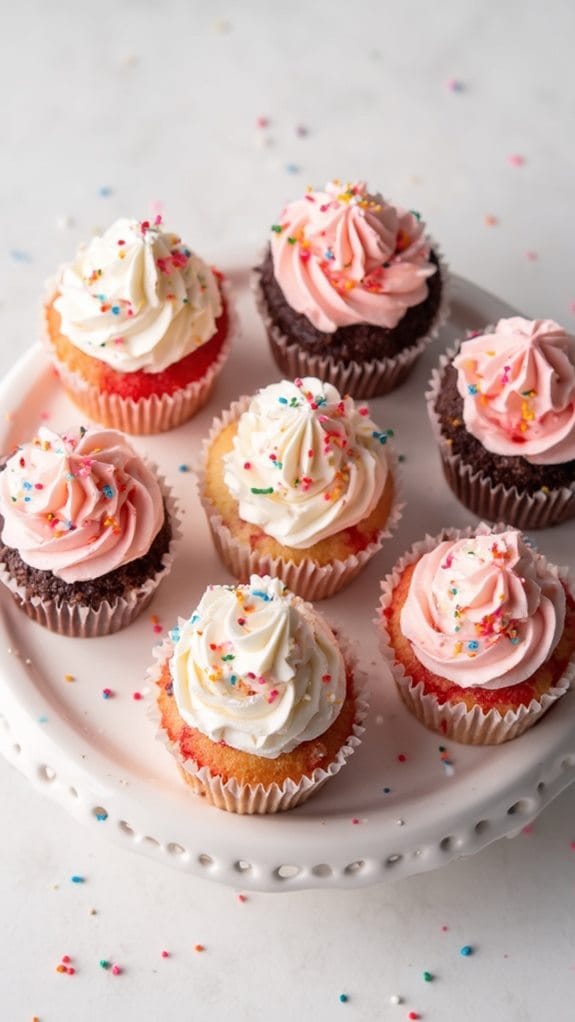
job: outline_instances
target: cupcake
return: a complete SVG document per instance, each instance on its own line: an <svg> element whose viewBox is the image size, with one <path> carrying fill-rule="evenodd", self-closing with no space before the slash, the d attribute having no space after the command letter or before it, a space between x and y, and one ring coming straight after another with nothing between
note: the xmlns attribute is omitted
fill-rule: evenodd
<svg viewBox="0 0 575 1022"><path fill-rule="evenodd" d="M316 375L358 399L387 393L404 381L428 341L435 335L445 314L446 269L441 263L438 248L425 233L425 226L417 212L402 210L385 201L379 194L370 194L363 182L343 186L340 181L331 181L323 191L308 190L304 197L288 204L272 228L271 242L253 278L257 302L265 324L274 357L284 376Z"/></svg>
<svg viewBox="0 0 575 1022"><path fill-rule="evenodd" d="M121 435L113 430L85 429L58 434L42 426L34 440L19 447L5 462L0 475L0 579L28 617L62 635L85 637L110 634L125 627L146 607L171 564L171 541L176 528L156 476Z"/></svg>
<svg viewBox="0 0 575 1022"><path fill-rule="evenodd" d="M260 390L252 399L244 397L215 422L204 450L204 465L200 480L200 492L217 550L226 566L238 580L246 581L253 572L274 575L305 599L317 600L330 596L348 584L375 553L399 517L399 502L388 442L393 430L382 430L370 419L367 407L357 406L351 397L342 398L334 386L311 377L273 384Z"/></svg>
<svg viewBox="0 0 575 1022"><path fill-rule="evenodd" d="M271 813L291 808L307 799L344 765L358 743L366 708L359 691L354 664L336 636L313 607L287 591L279 579L252 577L248 586L209 586L191 617L179 625L156 653L157 666L150 672L156 687L161 734L176 760L185 781L212 804L236 813Z"/></svg>
<svg viewBox="0 0 575 1022"><path fill-rule="evenodd" d="M475 532L446 530L441 536L416 544L383 582L379 619L383 653L390 661L399 692L408 709L427 727L463 744L499 744L518 736L534 724L566 692L575 673L575 602L567 584L565 572L549 564L526 543L520 532L501 526L495 531L482 523Z"/></svg>
<svg viewBox="0 0 575 1022"><path fill-rule="evenodd" d="M62 268L56 280L49 283L49 295L45 310L45 334L50 355L68 395L93 421L131 433L155 433L179 426L204 405L228 354L230 331L230 308L223 293L221 276L209 267L175 235L164 230L159 215L154 222L119 219L101 236L96 237L78 253L74 262Z"/></svg>
<svg viewBox="0 0 575 1022"><path fill-rule="evenodd" d="M476 515L493 520L503 520L519 528L530 529L555 525L575 515L575 339L553 320L533 321L514 316L462 342L457 353L448 351L433 374L427 396L430 417L439 444L445 477L458 499Z"/></svg>

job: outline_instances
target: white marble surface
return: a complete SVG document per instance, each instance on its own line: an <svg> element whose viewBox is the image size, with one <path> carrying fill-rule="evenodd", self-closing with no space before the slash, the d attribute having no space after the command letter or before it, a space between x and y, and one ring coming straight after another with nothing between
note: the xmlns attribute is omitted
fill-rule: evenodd
<svg viewBox="0 0 575 1022"><path fill-rule="evenodd" d="M572 183L574 178L572 43L575 21L572 5L561 0L543 4L420 3L289 4L104 1L97 5L23 0L4 12L0 47L2 91L0 366L4 371L35 338L42 281L84 238L122 213L144 217L161 201L166 218L196 249L212 258L238 244L258 249L282 202L309 182L361 176L396 200L421 210L454 268L534 316L551 316L574 328ZM0 762L1 849L0 1016L4 1022L125 1022L312 1019L404 1020L412 1010L428 1021L496 1022L572 1022L575 974L574 893L575 790L565 793L538 820L531 831L433 874L366 891L247 896L171 872L150 861L123 853L77 825ZM73 955L77 975L59 976L54 969L63 954ZM101 958L120 962L121 977L98 968ZM523 167L508 164L512 153L525 157ZM468 959L458 953L464 943L476 949ZM83 886L70 883L72 873L86 876ZM447 87L451 78L463 82L463 92ZM399 1007L388 1002L395 992L405 999ZM269 117L268 129L255 127L260 116ZM424 969L437 977L426 984Z"/></svg>

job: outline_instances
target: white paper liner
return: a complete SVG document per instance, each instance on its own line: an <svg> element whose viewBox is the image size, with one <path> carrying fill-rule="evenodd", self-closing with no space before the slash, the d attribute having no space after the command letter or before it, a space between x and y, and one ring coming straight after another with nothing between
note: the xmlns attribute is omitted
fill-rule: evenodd
<svg viewBox="0 0 575 1022"><path fill-rule="evenodd" d="M450 281L448 267L438 247L430 237L426 238L438 260L438 271L441 275L442 287L440 303L432 326L426 335L393 356L368 360L362 363L353 360L346 365L330 355L311 354L301 345L290 340L273 321L268 311L262 287L259 267L254 268L251 278L251 285L259 313L264 323L274 358L285 377L292 379L305 376L314 376L333 385L343 394L348 394L357 399L367 399L388 393L404 382L414 365L425 349L437 336L449 315ZM263 253L260 262L266 257Z"/></svg>
<svg viewBox="0 0 575 1022"><path fill-rule="evenodd" d="M435 410L436 401L439 394L445 369L455 356L458 348L449 348L440 358L439 365L433 371L426 394L427 408L435 439L439 447L444 474L450 487L461 503L479 517L494 521L502 520L522 530L545 528L559 524L575 515L575 480L570 487L560 487L547 491L539 490L534 493L520 492L516 486L507 487L501 482L495 484L480 471L475 471L474 466L464 461L461 455L453 453L447 438L443 435L440 418Z"/></svg>
<svg viewBox="0 0 575 1022"><path fill-rule="evenodd" d="M405 502L399 478L397 462L391 446L386 445L389 457L389 465L394 484L393 498L386 524L375 540L358 553L350 555L343 561L334 560L329 564L320 566L307 559L297 564L292 561L259 553L234 536L205 493L205 472L208 452L217 435L231 423L237 421L241 414L247 409L252 398L244 395L213 421L208 437L202 442L201 467L198 472L198 489L199 497L207 517L215 547L223 563L239 581L248 582L251 574L268 575L281 579L288 588L306 600L315 602L332 596L350 584L366 564L380 550L384 540L390 537L399 522Z"/></svg>
<svg viewBox="0 0 575 1022"><path fill-rule="evenodd" d="M504 532L509 526L501 522L492 527L482 522L475 528L471 527L461 530L446 527L439 536L432 537L427 535L411 547L381 583L382 594L380 599L376 621L380 638L380 649L391 670L403 702L424 726L450 739L464 744L481 745L500 744L517 737L537 722L540 718L571 686L575 677L575 652L572 656L559 682L538 700L533 699L528 706L522 705L516 710L509 710L503 715L495 708L486 713L478 705L469 711L464 703L440 703L435 695L426 693L422 681L415 685L401 664L396 661L386 624L385 611L393 602L393 593L405 568L448 538L456 540L472 536ZM543 555L536 553L538 560L553 574L565 584L573 597L572 582L568 569L548 564Z"/></svg>
<svg viewBox="0 0 575 1022"><path fill-rule="evenodd" d="M209 398L218 377L228 357L232 344L237 342L239 334L238 317L226 282L222 281L220 285L228 320L227 336L218 355L201 379L192 382L172 394L154 395L137 400L103 392L82 378L80 374L72 371L56 356L49 335L46 319L46 307L44 311L43 339L50 358L69 397L90 419L109 428L114 428L129 434L142 435L155 434L176 428L185 422L204 406Z"/></svg>
<svg viewBox="0 0 575 1022"><path fill-rule="evenodd" d="M170 543L162 558L162 567L155 575L125 596L118 597L111 605L106 599L96 608L86 605L68 603L54 599L46 600L39 596L27 596L26 587L18 584L11 574L6 564L0 562L0 582L4 584L13 596L17 604L32 620L54 632L68 637L89 638L110 635L125 628L146 609L163 579L169 574L173 563L175 546L181 535L178 508L172 493L161 476L157 476L172 530ZM149 464L150 468L155 472L155 466Z"/></svg>
<svg viewBox="0 0 575 1022"><path fill-rule="evenodd" d="M174 647L172 640L168 636L152 651L155 662L148 670L146 680L152 687L154 698L149 710L149 717L157 728L156 738L162 742L174 757L185 781L195 793L203 797L217 808L242 815L269 814L289 810L304 802L340 771L361 742L369 706L366 695L367 676L359 667L353 645L337 631L333 630L344 658L347 672L353 674L353 692L355 704L355 719L350 734L332 762L325 768L316 768L311 776L304 776L299 783L289 778L280 785L274 782L270 785L243 785L232 779L225 782L206 767L198 768L193 761L182 761L177 743L171 742L161 726L155 688L161 676L164 663L171 657Z"/></svg>

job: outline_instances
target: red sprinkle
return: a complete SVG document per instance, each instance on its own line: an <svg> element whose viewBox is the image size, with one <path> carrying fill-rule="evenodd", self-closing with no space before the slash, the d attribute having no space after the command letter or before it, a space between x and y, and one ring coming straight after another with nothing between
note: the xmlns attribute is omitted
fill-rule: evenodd
<svg viewBox="0 0 575 1022"><path fill-rule="evenodd" d="M410 1011L408 1015L408 1019L411 1020L417 1020L421 1018L421 1017L418 1013L414 1011Z"/></svg>
<svg viewBox="0 0 575 1022"><path fill-rule="evenodd" d="M252 467L251 463L249 462L245 462L243 467L245 471L246 470L250 470Z"/></svg>
<svg viewBox="0 0 575 1022"><path fill-rule="evenodd" d="M163 958L167 958L169 957L169 953L167 950L163 950L161 953L161 957Z"/></svg>
<svg viewBox="0 0 575 1022"><path fill-rule="evenodd" d="M63 956L62 957L62 962L66 964L70 963L72 961L71 960L70 956L66 955L65 955Z"/></svg>
<svg viewBox="0 0 575 1022"><path fill-rule="evenodd" d="M153 632L157 634L162 633L163 631L163 626L158 623L153 625Z"/></svg>
<svg viewBox="0 0 575 1022"><path fill-rule="evenodd" d="M139 691L137 691L133 693L133 699L137 701L142 700L143 696L142 695Z"/></svg>
<svg viewBox="0 0 575 1022"><path fill-rule="evenodd" d="M122 971L120 966L116 964L115 963L112 967L111 971L113 975L117 975L121 974L121 970Z"/></svg>
<svg viewBox="0 0 575 1022"><path fill-rule="evenodd" d="M244 618L238 618L237 621L238 625L243 626L246 624L246 619Z"/></svg>
<svg viewBox="0 0 575 1022"><path fill-rule="evenodd" d="M329 683L332 679L331 675L329 674L324 674L322 677L322 682L327 683Z"/></svg>
<svg viewBox="0 0 575 1022"><path fill-rule="evenodd" d="M243 894L238 894L237 896L237 900L241 903L243 903L247 901L247 897Z"/></svg>
<svg viewBox="0 0 575 1022"><path fill-rule="evenodd" d="M402 763L406 761L407 757L405 754L402 753L397 756L398 761Z"/></svg>

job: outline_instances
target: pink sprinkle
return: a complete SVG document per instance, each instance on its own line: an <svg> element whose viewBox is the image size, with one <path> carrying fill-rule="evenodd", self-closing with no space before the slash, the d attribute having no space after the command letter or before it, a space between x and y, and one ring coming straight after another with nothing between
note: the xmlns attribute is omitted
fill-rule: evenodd
<svg viewBox="0 0 575 1022"><path fill-rule="evenodd" d="M66 955L65 955L63 956L62 957L62 962L66 964L70 963L72 961L71 960L70 956Z"/></svg>
<svg viewBox="0 0 575 1022"><path fill-rule="evenodd" d="M40 413L40 418L44 421L48 421L51 417L51 413L47 411L44 411Z"/></svg>
<svg viewBox="0 0 575 1022"><path fill-rule="evenodd" d="M359 824L361 822L359 818L354 817L351 822L355 825Z"/></svg>
<svg viewBox="0 0 575 1022"><path fill-rule="evenodd" d="M446 84L449 91L459 93L465 91L465 84L460 80L456 78L452 77L447 80Z"/></svg>
<svg viewBox="0 0 575 1022"><path fill-rule="evenodd" d="M256 127L260 129L266 129L269 125L269 119L265 116L258 116L256 120Z"/></svg>
<svg viewBox="0 0 575 1022"><path fill-rule="evenodd" d="M269 692L268 697L268 703L273 703L279 694L279 692L277 689L273 689Z"/></svg>
<svg viewBox="0 0 575 1022"><path fill-rule="evenodd" d="M521 167L525 165L526 160L524 156L515 152L514 154L510 154L507 158L507 162L510 166L517 167Z"/></svg>
<svg viewBox="0 0 575 1022"><path fill-rule="evenodd" d="M570 844L570 848L575 851L575 841L572 841Z"/></svg>
<svg viewBox="0 0 575 1022"><path fill-rule="evenodd" d="M161 213L159 213L154 217L154 222L155 226L159 226L162 222L162 217Z"/></svg>
<svg viewBox="0 0 575 1022"><path fill-rule="evenodd" d="M237 897L238 902L243 903L245 903L247 901L247 897L243 894L238 894Z"/></svg>
<svg viewBox="0 0 575 1022"><path fill-rule="evenodd" d="M143 698L142 694L138 691L137 691L133 693L133 698L135 701L139 701Z"/></svg>
<svg viewBox="0 0 575 1022"><path fill-rule="evenodd" d="M537 261L538 259L538 254L536 251L532 250L528 250L525 254L528 261Z"/></svg>
<svg viewBox="0 0 575 1022"><path fill-rule="evenodd" d="M75 969L72 967L70 967L66 969L66 973L69 975L74 975L75 973Z"/></svg>
<svg viewBox="0 0 575 1022"><path fill-rule="evenodd" d="M369 410L367 406L363 406L357 410L361 416L366 416L369 414Z"/></svg>
<svg viewBox="0 0 575 1022"><path fill-rule="evenodd" d="M441 929L443 933L444 932L448 932L449 927L446 925L442 925Z"/></svg>
<svg viewBox="0 0 575 1022"><path fill-rule="evenodd" d="M161 957L163 958L167 958L169 957L169 953L167 950L163 950L161 953Z"/></svg>
<svg viewBox="0 0 575 1022"><path fill-rule="evenodd" d="M121 970L122 971L120 966L116 964L114 964L111 971L113 975L117 975L121 974Z"/></svg>
<svg viewBox="0 0 575 1022"><path fill-rule="evenodd" d="M532 824L528 824L522 828L522 833L526 834L528 835L532 833L534 828Z"/></svg>

